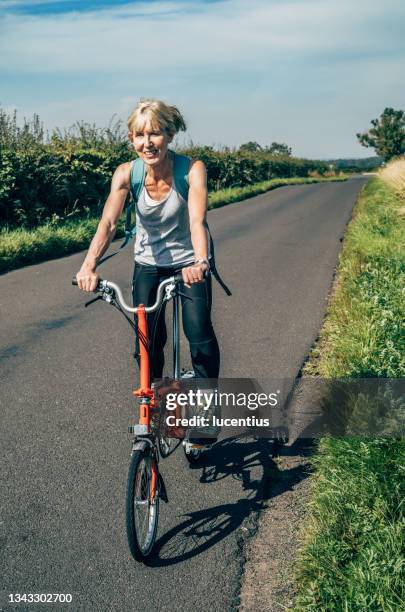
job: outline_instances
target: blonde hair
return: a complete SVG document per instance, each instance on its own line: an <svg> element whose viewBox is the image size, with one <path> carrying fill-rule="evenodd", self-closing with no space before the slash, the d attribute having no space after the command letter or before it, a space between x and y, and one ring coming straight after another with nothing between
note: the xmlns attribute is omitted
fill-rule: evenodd
<svg viewBox="0 0 405 612"><path fill-rule="evenodd" d="M133 132L137 129L143 129L146 121L149 121L152 129L164 129L171 139L177 132L186 130L186 124L184 119L177 107L168 105L162 101L153 99L141 98L129 118L127 123L129 132Z"/></svg>

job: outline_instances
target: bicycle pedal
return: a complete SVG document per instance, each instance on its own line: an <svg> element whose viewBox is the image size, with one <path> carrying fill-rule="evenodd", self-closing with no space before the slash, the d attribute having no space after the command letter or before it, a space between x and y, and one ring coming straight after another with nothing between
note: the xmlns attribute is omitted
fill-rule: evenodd
<svg viewBox="0 0 405 612"><path fill-rule="evenodd" d="M181 377L182 379L191 378L195 378L195 374L194 370L187 370L183 369L181 372Z"/></svg>
<svg viewBox="0 0 405 612"><path fill-rule="evenodd" d="M185 453L189 453L194 450L207 450L211 448L212 444L204 444L192 443L188 441L183 441L183 444L185 448Z"/></svg>

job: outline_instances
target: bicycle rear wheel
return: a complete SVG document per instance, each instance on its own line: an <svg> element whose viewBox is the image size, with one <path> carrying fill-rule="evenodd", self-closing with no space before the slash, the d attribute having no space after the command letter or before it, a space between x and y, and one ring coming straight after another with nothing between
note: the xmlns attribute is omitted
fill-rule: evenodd
<svg viewBox="0 0 405 612"><path fill-rule="evenodd" d="M128 544L132 555L137 561L142 561L151 553L156 537L158 522L159 505L158 488L158 475L157 462L151 450L147 449L133 451L128 475L126 509L126 520Z"/></svg>

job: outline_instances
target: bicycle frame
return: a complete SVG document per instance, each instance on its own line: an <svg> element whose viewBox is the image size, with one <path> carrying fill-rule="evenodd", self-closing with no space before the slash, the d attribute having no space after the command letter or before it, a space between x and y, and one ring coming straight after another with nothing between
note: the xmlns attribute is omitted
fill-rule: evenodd
<svg viewBox="0 0 405 612"><path fill-rule="evenodd" d="M150 384L150 364L148 348L149 338L146 314L144 305L140 304L137 311L138 323L138 335L145 340L140 343L140 387L132 393L136 396L140 398L140 425L148 426L148 431L149 433L150 417L150 412L149 407L154 394Z"/></svg>
<svg viewBox="0 0 405 612"><path fill-rule="evenodd" d="M144 305L140 304L137 309L138 325L138 336L144 339L144 342L140 342L140 387L132 393L140 399L140 419L139 424L147 426L149 432L150 420L150 407L154 407L154 392L151 387L150 372L150 364L149 353L147 348L149 340L146 311ZM180 380L180 297L176 292L173 297L173 330L172 334L173 342L173 380Z"/></svg>

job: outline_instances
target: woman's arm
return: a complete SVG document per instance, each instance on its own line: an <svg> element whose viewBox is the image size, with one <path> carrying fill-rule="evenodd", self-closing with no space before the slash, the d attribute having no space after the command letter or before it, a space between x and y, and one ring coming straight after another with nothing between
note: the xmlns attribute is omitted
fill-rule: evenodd
<svg viewBox="0 0 405 612"><path fill-rule="evenodd" d="M203 259L208 260L208 239L207 230L205 225L208 199L206 169L204 164L201 160L197 160L192 163L189 174L189 186L188 205L190 224L191 240L196 260ZM203 280L203 276L208 267L206 264L197 264L183 269L183 279L187 285Z"/></svg>
<svg viewBox="0 0 405 612"><path fill-rule="evenodd" d="M95 291L99 277L96 271L97 263L108 248L116 232L116 226L123 209L130 187L130 178L131 162L127 162L119 166L114 173L111 184L110 193L106 201L98 228L92 240L87 254L79 272L76 276L78 282L78 286L85 291Z"/></svg>

